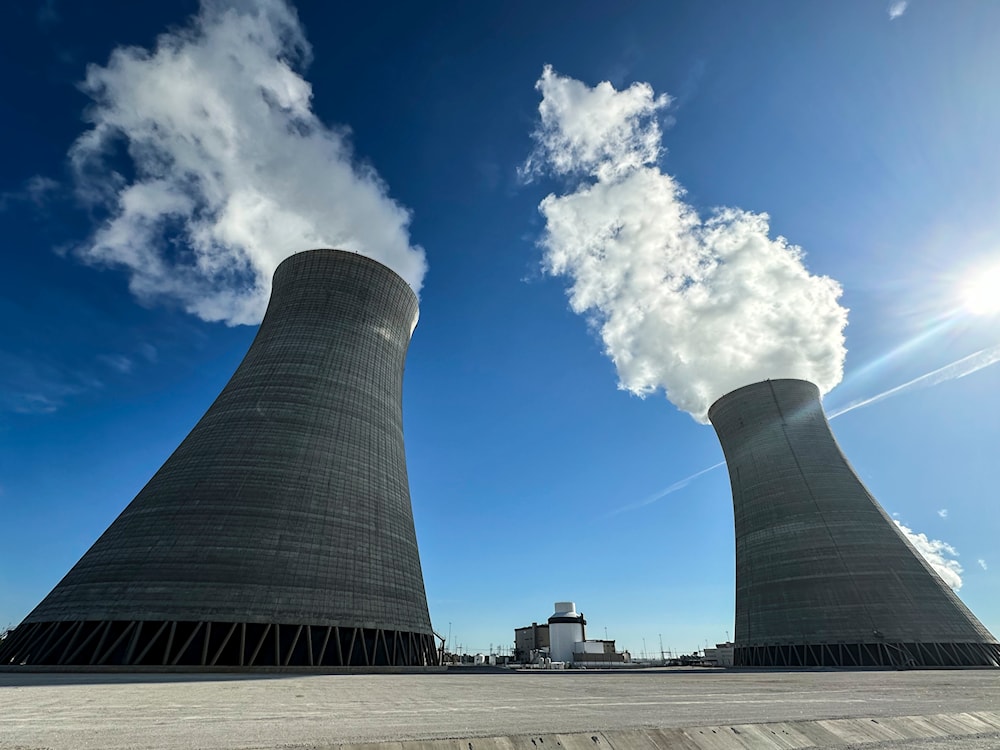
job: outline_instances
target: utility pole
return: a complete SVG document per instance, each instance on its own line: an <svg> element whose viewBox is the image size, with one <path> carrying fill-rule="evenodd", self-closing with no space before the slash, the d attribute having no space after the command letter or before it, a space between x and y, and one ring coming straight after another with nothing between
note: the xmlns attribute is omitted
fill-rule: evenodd
<svg viewBox="0 0 1000 750"><path fill-rule="evenodd" d="M664 660L664 653L662 641L662 634L658 634L659 638L660 651L661 661L662 663Z"/></svg>

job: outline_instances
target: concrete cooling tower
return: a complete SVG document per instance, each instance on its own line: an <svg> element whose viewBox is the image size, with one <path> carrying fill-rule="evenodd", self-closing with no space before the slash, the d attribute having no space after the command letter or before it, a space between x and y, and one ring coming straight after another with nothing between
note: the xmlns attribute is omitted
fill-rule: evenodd
<svg viewBox="0 0 1000 750"><path fill-rule="evenodd" d="M911 545L857 477L832 435L815 384L799 380L772 380L743 387L717 400L708 413L722 444L733 490L736 539L736 588L735 665L759 667L831 666L836 667L942 667L1000 666L1000 645Z"/></svg>
<svg viewBox="0 0 1000 750"><path fill-rule="evenodd" d="M268 310L248 353L221 394L169 459L76 565L5 641L0 651L2 664L150 667L419 667L438 663L417 548L404 453L401 398L405 355L419 311L415 294L395 272L367 257L336 250L315 250L291 256L276 269Z"/></svg>

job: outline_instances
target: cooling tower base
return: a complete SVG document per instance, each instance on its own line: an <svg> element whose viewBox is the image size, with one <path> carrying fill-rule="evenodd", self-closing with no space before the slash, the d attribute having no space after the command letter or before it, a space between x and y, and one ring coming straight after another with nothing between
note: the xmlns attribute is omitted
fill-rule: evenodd
<svg viewBox="0 0 1000 750"><path fill-rule="evenodd" d="M432 634L396 631L374 628L319 625L178 621L62 621L23 623L0 646L0 665L88 667L236 667L247 668L284 667L421 667L438 665L439 661Z"/></svg>
<svg viewBox="0 0 1000 750"><path fill-rule="evenodd" d="M760 646L737 646L734 650L734 666L773 668L817 667L852 668L885 667L890 668L935 668L1000 667L1000 645L985 643L938 643L932 642L910 643L865 643L807 644Z"/></svg>

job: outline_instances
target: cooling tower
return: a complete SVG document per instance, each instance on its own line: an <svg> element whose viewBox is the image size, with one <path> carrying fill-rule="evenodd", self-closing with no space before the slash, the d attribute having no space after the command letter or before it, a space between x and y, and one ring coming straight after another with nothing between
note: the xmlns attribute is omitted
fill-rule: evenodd
<svg viewBox="0 0 1000 750"><path fill-rule="evenodd" d="M735 665L761 667L818 666L851 667L884 666L1000 666L1000 645L916 551L860 481L839 448L823 413L816 385L800 380L773 380L747 386L725 395L708 412L723 447L732 486L736 537L736 590Z"/></svg>
<svg viewBox="0 0 1000 750"><path fill-rule="evenodd" d="M415 536L404 452L401 397L405 355L418 313L416 294L393 271L367 257L336 250L315 250L291 256L276 269L268 310L250 349L226 387L180 446L92 547L2 645L0 663L145 667L414 667L438 663Z"/></svg>

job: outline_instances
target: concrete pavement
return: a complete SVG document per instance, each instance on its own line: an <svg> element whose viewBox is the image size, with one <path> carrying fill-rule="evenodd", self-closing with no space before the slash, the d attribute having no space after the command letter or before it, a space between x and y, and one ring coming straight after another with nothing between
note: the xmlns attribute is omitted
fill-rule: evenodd
<svg viewBox="0 0 1000 750"><path fill-rule="evenodd" d="M353 675L175 675L0 673L0 747L88 750L177 749L243 750L249 748L312 748L373 743L462 739L459 750L477 738L492 738L492 749L481 746L473 750L517 750L533 736L594 736L618 731L616 750L626 750L623 732L700 727L724 727L865 718L944 716L1000 711L1000 673L994 670L882 672L765 672L681 671L667 669L620 672L595 671ZM990 739L989 720L981 726L973 721L955 735ZM882 743L903 740L906 736L874 738ZM525 750L545 750L537 744Z"/></svg>

